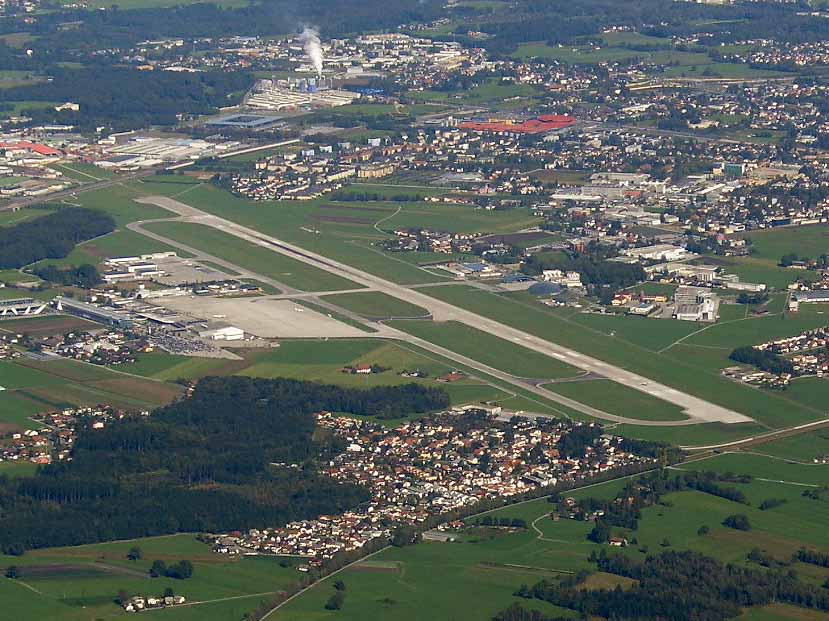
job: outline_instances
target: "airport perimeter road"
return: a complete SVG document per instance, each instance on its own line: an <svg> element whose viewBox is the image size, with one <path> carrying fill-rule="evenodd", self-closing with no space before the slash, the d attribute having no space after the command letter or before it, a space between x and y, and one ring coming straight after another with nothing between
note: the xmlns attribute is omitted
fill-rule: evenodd
<svg viewBox="0 0 829 621"><path fill-rule="evenodd" d="M88 183L82 185L43 196L17 199L12 200L7 203L0 206L0 211L4 211L18 209L47 201L54 201L75 196L79 194L97 190L121 184L128 181L154 175L156 171L155 169L145 169L140 171L124 175L119 175L112 178Z"/></svg>
<svg viewBox="0 0 829 621"><path fill-rule="evenodd" d="M436 321L456 321L511 341L530 349L587 371L595 373L680 407L693 422L714 422L735 423L752 421L749 417L594 358L429 296L420 292L392 282L225 219L209 214L191 206L167 197L151 196L136 201L162 207L192 222L208 225L260 246L327 271L376 290L427 309ZM135 223L135 231L144 232L139 223ZM672 424L688 424L688 421L676 421ZM613 420L609 414L598 417ZM585 405L578 408L567 405L583 412ZM556 400L564 404L559 394ZM545 390L550 395L556 394Z"/></svg>

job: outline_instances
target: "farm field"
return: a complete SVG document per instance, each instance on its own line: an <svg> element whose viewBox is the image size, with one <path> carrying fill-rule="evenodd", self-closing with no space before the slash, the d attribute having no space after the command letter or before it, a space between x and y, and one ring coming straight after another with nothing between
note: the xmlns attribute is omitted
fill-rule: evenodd
<svg viewBox="0 0 829 621"><path fill-rule="evenodd" d="M297 581L300 574L295 570L296 561L288 558L284 568L278 558L251 558L235 559L212 553L208 546L197 541L193 535L184 534L111 543L31 551L21 557L0 556L0 567L17 566L21 576L17 581L3 579L0 583L4 603L19 608L21 616L13 617L22 620L37 619L81 621L95 618L128 616L113 601L121 589L133 594L160 595L168 586L196 606L143 613L158 618L228 619L222 615L232 610L241 614L254 608L261 599L273 597L276 593ZM149 578L148 571L153 560L162 560L169 564L183 559L190 560L194 566L193 577L187 580L177 580L163 577ZM134 546L140 547L142 558L136 561L126 560L127 551ZM225 598L243 598L229 602L203 603Z"/></svg>
<svg viewBox="0 0 829 621"><path fill-rule="evenodd" d="M416 336L488 365L499 370L519 377L541 379L554 379L582 375L581 370L519 345L493 335L457 322L400 321L390 324Z"/></svg>
<svg viewBox="0 0 829 621"><path fill-rule="evenodd" d="M679 407L641 392L633 388L608 380L599 379L583 381L549 384L544 387L552 391L580 402L603 410L609 413L641 420L651 421L670 420L683 420L687 418Z"/></svg>
<svg viewBox="0 0 829 621"><path fill-rule="evenodd" d="M465 286L427 288L422 290L430 295L521 329L540 337L634 371L652 379L749 415L761 424L771 427L786 427L822 418L822 411L768 391L761 391L726 380L716 371L704 369L685 360L633 342L586 329L576 320L538 304L533 305ZM640 322L635 324L645 331L649 324Z"/></svg>
<svg viewBox="0 0 829 621"><path fill-rule="evenodd" d="M418 306L381 292L371 291L329 295L325 296L324 300L350 311L369 318L389 319L394 318L411 318L428 316L428 311Z"/></svg>
<svg viewBox="0 0 829 621"><path fill-rule="evenodd" d="M829 248L829 226L820 224L804 226L789 227L747 232L739 236L752 241L752 256L777 263L781 257L794 251L801 257L810 258L816 258L826 253Z"/></svg>
<svg viewBox="0 0 829 621"><path fill-rule="evenodd" d="M814 430L809 433L780 439L773 442L765 443L751 450L758 453L798 462L814 462L815 460L829 458L829 430L825 429ZM826 474L829 478L829 468Z"/></svg>
<svg viewBox="0 0 829 621"><path fill-rule="evenodd" d="M5 390L0 392L0 424L10 425L14 428L25 428L31 425L29 416L41 412L61 409L65 407L107 404L120 408L135 410L152 408L168 403L181 393L181 389L174 385L113 372L105 368L63 359L40 361L20 358L15 361L0 361L0 374Z"/></svg>
<svg viewBox="0 0 829 621"><path fill-rule="evenodd" d="M765 283L770 287L780 290L785 290L788 285L800 279L811 280L816 278L815 273L778 267L779 257L770 259L753 256L741 257L721 257L707 256L703 258L703 263L721 266L728 273L733 273L739 276L741 281Z"/></svg>
<svg viewBox="0 0 829 621"><path fill-rule="evenodd" d="M0 476L6 476L11 478L34 475L36 473L38 466L31 462L16 462L4 461L0 463Z"/></svg>
<svg viewBox="0 0 829 621"><path fill-rule="evenodd" d="M205 358L168 354L162 351L138 354L136 362L117 365L114 369L131 374L166 381L174 381L178 379L194 379L209 375L220 375L229 368L233 368L245 365L248 362L213 358Z"/></svg>
<svg viewBox="0 0 829 621"><path fill-rule="evenodd" d="M360 285L283 255L255 245L229 234L204 225L179 222L161 222L145 225L149 230L215 256L303 291L323 291L360 288Z"/></svg>

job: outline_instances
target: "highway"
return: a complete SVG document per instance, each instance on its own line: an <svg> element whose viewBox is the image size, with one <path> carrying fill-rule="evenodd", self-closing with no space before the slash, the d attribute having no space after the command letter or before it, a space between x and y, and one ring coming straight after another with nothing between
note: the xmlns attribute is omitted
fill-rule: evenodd
<svg viewBox="0 0 829 621"><path fill-rule="evenodd" d="M254 244L345 278L374 291L379 291L425 308L436 321L456 321L514 342L532 350L590 372L610 379L680 407L689 419L677 421L646 421L618 416L584 405L526 381L501 372L444 348L381 324L372 324L378 331L377 336L403 340L480 371L593 417L606 420L631 424L673 426L712 422L736 423L752 421L748 417L629 371L546 340L491 319L429 296L416 289L411 289L217 216L212 215L174 199L161 196L138 198L137 202L159 206L176 214L179 218L171 218L210 226ZM129 225L130 229L191 252L197 256L203 253L195 249L184 246L176 241L148 231L141 226L146 222L137 222ZM243 273L251 272L222 260L215 260L218 264ZM286 292L286 288L269 279L251 275L251 277L270 283Z"/></svg>

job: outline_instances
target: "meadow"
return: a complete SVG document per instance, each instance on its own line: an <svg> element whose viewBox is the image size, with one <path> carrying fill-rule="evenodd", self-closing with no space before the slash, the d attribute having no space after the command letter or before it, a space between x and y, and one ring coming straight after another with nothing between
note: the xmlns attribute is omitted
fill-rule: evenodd
<svg viewBox="0 0 829 621"><path fill-rule="evenodd" d="M96 618L127 616L114 601L122 589L134 595L160 595L168 587L187 598L190 607L145 612L150 618L226 620L239 618L265 598L269 599L299 579L295 559L262 558L233 558L212 553L207 545L197 541L193 535L184 534L110 543L32 551L21 557L0 556L0 567L16 566L21 576L18 580L0 579L0 593L5 611L14 610L14 620L83 621ZM194 566L193 577L186 580L149 577L148 570L154 560L162 560L169 564L183 559L190 560ZM141 549L142 559L134 561L127 560L127 553L134 545ZM230 611L238 612L238 616L226 617Z"/></svg>
<svg viewBox="0 0 829 621"><path fill-rule="evenodd" d="M545 497L488 512L489 517L521 518L533 528L512 533L490 529L470 528L455 534L457 541L452 543L425 542L408 548L390 548L340 573L337 578L347 584L344 608L336 613L325 610L324 604L333 592L332 579L325 580L278 610L272 617L280 621L315 619L352 619L393 617L402 620L487 618L517 600L512 593L521 584L531 584L582 569L590 569L589 553L607 548L586 540L592 523L567 520L553 521L547 517L553 507ZM665 550L691 549L724 561L747 566L746 556L755 546L784 561L804 543L829 551L829 541L822 526L829 517L829 504L802 498L803 484L809 485L812 477L799 472L780 472L790 479L790 484L756 480L746 484L733 484L745 493L751 505L744 505L695 491L668 494L660 504L644 509L638 530L626 535L637 543L618 551L638 558ZM686 469L730 471L751 474L757 464L741 460L744 456L722 455L678 467ZM741 619L818 619L807 610L778 605L746 610ZM626 482L615 480L566 493L575 498L613 498ZM819 585L829 574L829 570L797 563L793 566L802 579ZM752 525L751 532L738 532L721 525L725 517L736 512L747 513ZM608 574L592 574L589 584L611 588L624 582ZM520 600L547 614L567 614L562 610L540 602ZM762 512L757 506L768 497L786 499L786 503ZM774 471L778 462L760 457ZM428 612L422 605L424 596L429 598ZM698 533L702 525L708 526L708 534ZM779 612L789 616L775 617L767 615Z"/></svg>
<svg viewBox="0 0 829 621"><path fill-rule="evenodd" d="M545 388L584 404L601 409L609 413L645 421L684 420L688 418L679 407L657 398L653 397L631 387L610 380L599 379L583 381L548 384Z"/></svg>
<svg viewBox="0 0 829 621"><path fill-rule="evenodd" d="M739 236L751 241L752 256L778 263L782 256L791 253L794 249L800 257L815 258L827 253L829 246L829 226L822 224L793 227L787 227L747 232Z"/></svg>
<svg viewBox="0 0 829 621"><path fill-rule="evenodd" d="M661 338L653 345L654 331L662 329L659 321L640 321L636 318L608 318L600 317L601 321L625 321L625 334L616 329L605 332L588 328L582 324L583 318L571 317L572 311L559 312L537 303L526 302L464 286L424 288L422 292L521 329L540 337L631 370L653 379L751 416L761 424L770 427L785 427L823 418L823 410L778 393L758 390L723 379L718 371L670 349L655 347L666 343L667 339ZM803 324L792 323L792 334L799 332Z"/></svg>
<svg viewBox="0 0 829 621"><path fill-rule="evenodd" d="M518 377L541 379L554 379L578 376L584 372L572 366L496 336L457 322L407 321L391 322L392 326L502 371Z"/></svg>
<svg viewBox="0 0 829 621"><path fill-rule="evenodd" d="M425 317L429 315L428 311L416 305L381 292L371 291L329 295L325 296L324 300L347 310L369 318L378 319L409 318Z"/></svg>
<svg viewBox="0 0 829 621"><path fill-rule="evenodd" d="M114 372L102 367L63 359L47 361L32 360L24 357L13 361L0 361L0 383L6 389L0 392L0 424L15 429L32 428L31 416L40 412L51 411L76 406L91 406L105 403L118 408L136 410L151 409L170 402L181 393L181 388L175 385Z"/></svg>

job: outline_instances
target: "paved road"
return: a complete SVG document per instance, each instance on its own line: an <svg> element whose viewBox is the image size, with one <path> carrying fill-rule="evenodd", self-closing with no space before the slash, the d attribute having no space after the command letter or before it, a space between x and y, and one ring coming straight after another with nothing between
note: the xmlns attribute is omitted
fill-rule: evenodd
<svg viewBox="0 0 829 621"><path fill-rule="evenodd" d="M112 178L85 184L80 186L43 196L17 199L11 201L0 206L0 211L5 211L17 209L31 205L46 202L54 202L61 199L74 196L78 194L97 190L116 185L132 180L149 176L154 175L156 171L155 169L146 169L134 173L116 176Z"/></svg>
<svg viewBox="0 0 829 621"><path fill-rule="evenodd" d="M554 343L403 286L233 222L207 213L169 197L153 196L136 200L142 203L156 205L177 214L180 219L213 227L252 243L330 272L364 286L420 306L428 310L436 321L456 321L522 345L527 348L582 369L608 378L655 397L679 406L691 420L658 422L667 426L712 422L736 423L752 421L749 417L688 394L629 371ZM522 384L523 388L600 419L637 424L653 425L654 421L643 421L616 416L578 403L543 388ZM411 342L437 353L435 345L385 326L379 326L378 330L384 337L396 332L394 337ZM512 383L519 380L491 369L486 372ZM192 252L194 250L152 233L151 236ZM460 361L459 355L439 347L441 355ZM139 222L130 225L130 229L146 233ZM473 368L479 368L477 361L465 359L463 363ZM215 261L237 271L246 272L223 261Z"/></svg>

